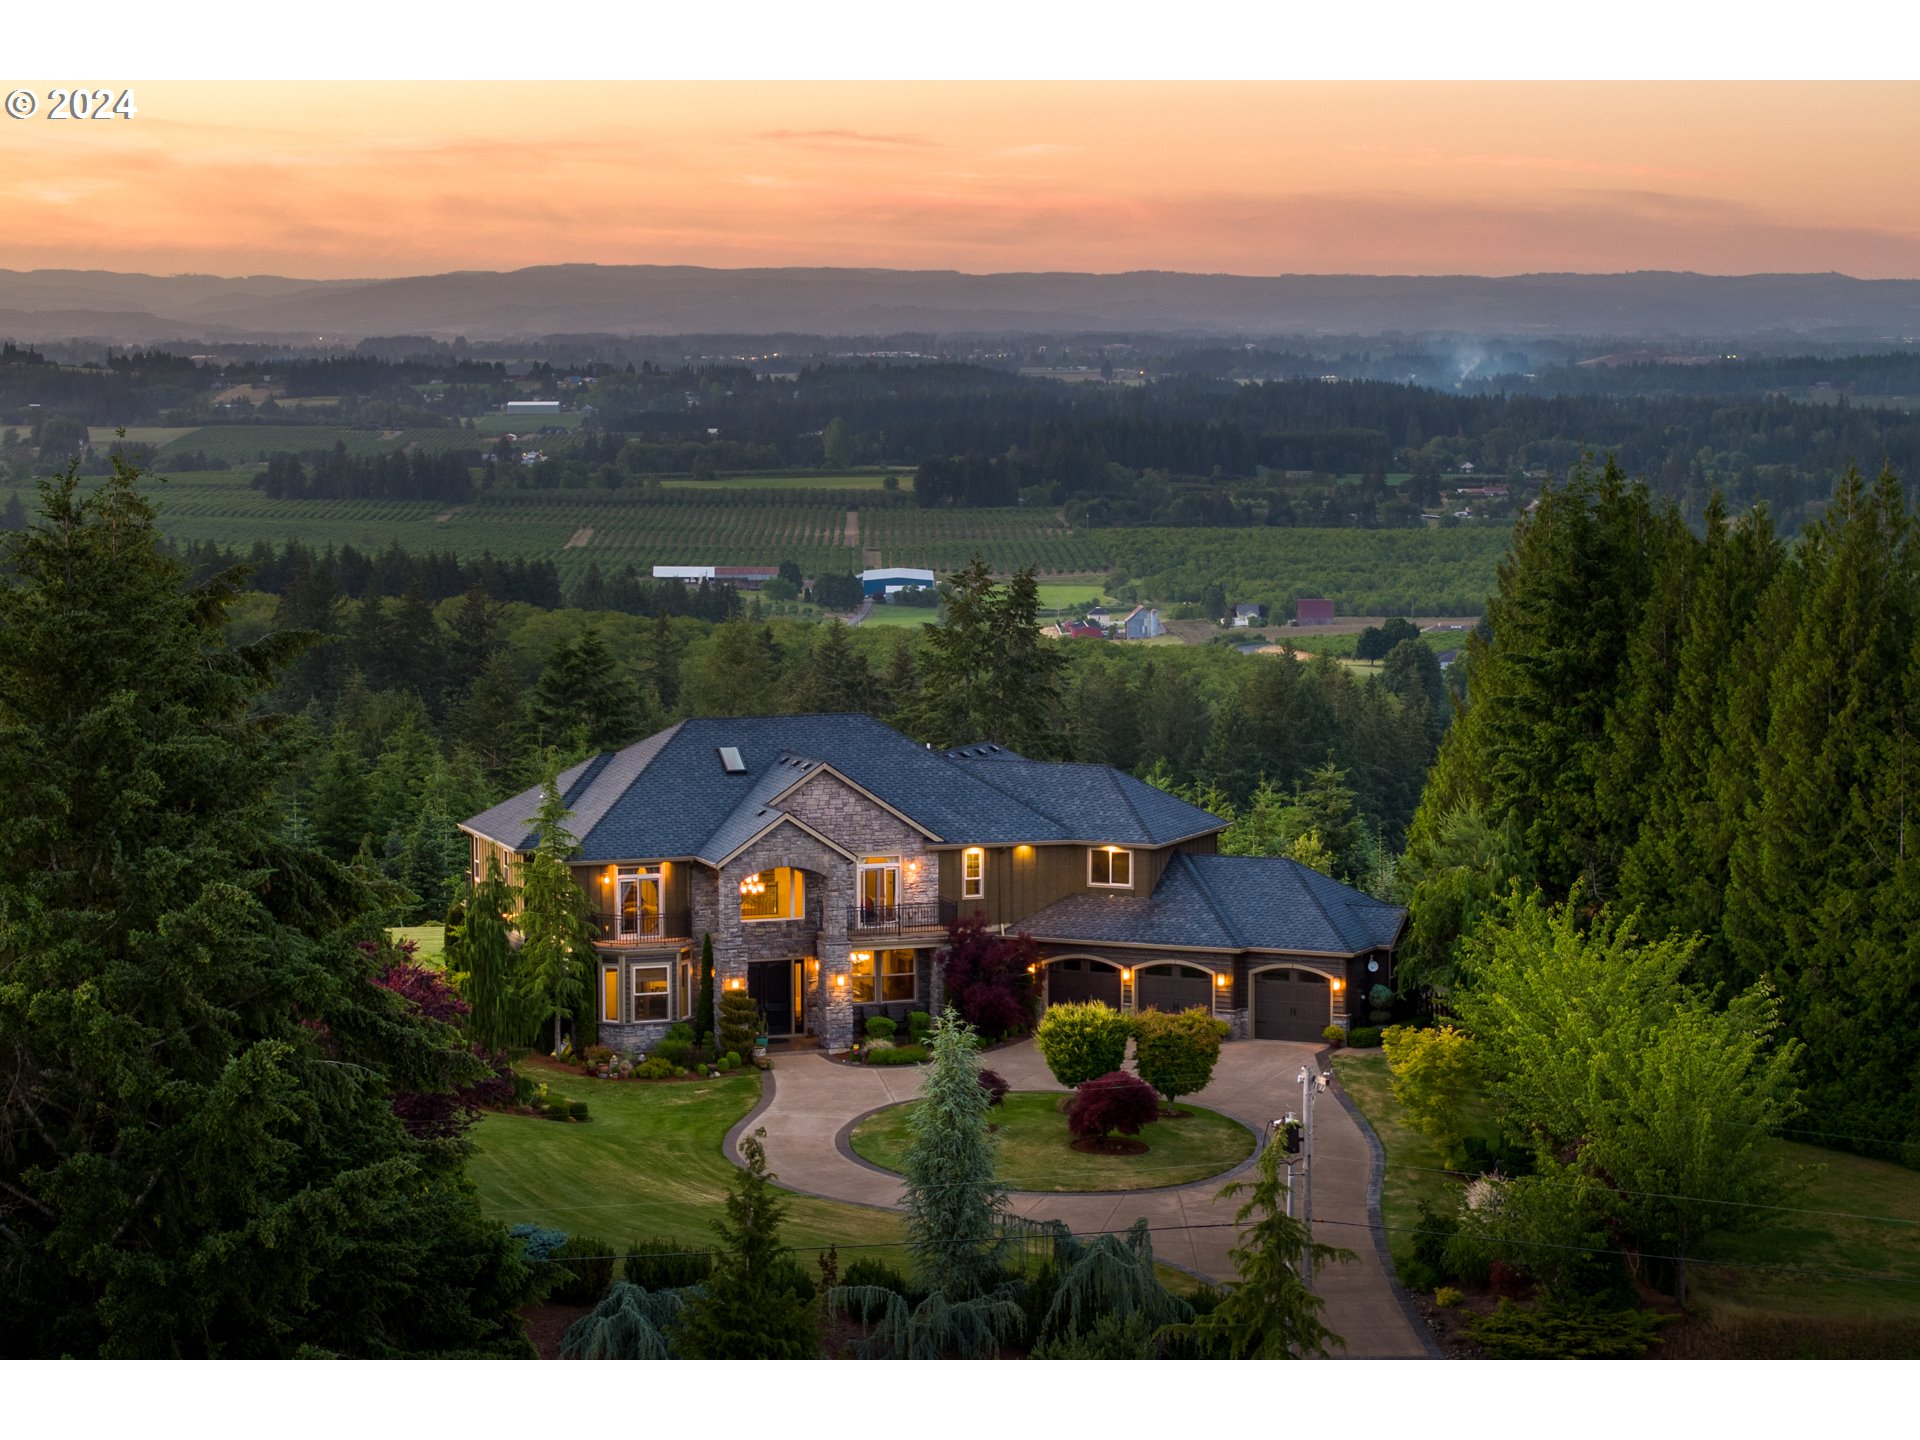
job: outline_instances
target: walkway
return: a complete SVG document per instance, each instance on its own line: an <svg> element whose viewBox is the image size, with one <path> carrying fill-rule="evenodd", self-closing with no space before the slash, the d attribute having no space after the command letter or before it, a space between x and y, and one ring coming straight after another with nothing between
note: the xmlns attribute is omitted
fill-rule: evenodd
<svg viewBox="0 0 1920 1440"><path fill-rule="evenodd" d="M1365 1135L1333 1094L1322 1092L1314 1106L1316 1163L1312 1191L1315 1239L1354 1251L1356 1261L1322 1268L1314 1286L1327 1302L1322 1318L1347 1341L1345 1355L1355 1358L1422 1358L1432 1354L1384 1272L1369 1200L1373 1161ZM768 1164L783 1187L835 1200L898 1208L902 1182L843 1153L835 1139L858 1115L918 1095L920 1075L914 1067L874 1068L834 1064L815 1051L776 1056L771 1101L742 1128L764 1128ZM1231 1281L1234 1272L1228 1254L1238 1238L1232 1222L1238 1200L1217 1197L1228 1176L1164 1190L1064 1195L1015 1191L1012 1206L1021 1215L1062 1220L1077 1233L1123 1230L1144 1215L1152 1226L1157 1257L1215 1281ZM1263 1134L1269 1121L1299 1106L1298 1070L1321 1055L1321 1046L1273 1041L1243 1041L1225 1045L1211 1085L1191 1101L1240 1120ZM1061 1090L1030 1040L989 1054L986 1061L1018 1090Z"/></svg>

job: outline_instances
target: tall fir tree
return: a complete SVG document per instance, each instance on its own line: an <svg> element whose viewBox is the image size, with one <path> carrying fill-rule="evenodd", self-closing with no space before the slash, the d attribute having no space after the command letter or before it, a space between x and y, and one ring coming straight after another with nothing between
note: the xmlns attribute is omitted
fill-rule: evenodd
<svg viewBox="0 0 1920 1440"><path fill-rule="evenodd" d="M549 750L539 809L530 820L538 841L522 873L520 925L524 938L520 960L529 985L539 997L543 1012L551 1017L554 1054L563 1050L563 1021L573 1019L577 1033L583 1031L590 997L586 976L593 952L590 902L573 878L567 862L578 851L578 841L566 826L571 814L559 789L557 757Z"/></svg>

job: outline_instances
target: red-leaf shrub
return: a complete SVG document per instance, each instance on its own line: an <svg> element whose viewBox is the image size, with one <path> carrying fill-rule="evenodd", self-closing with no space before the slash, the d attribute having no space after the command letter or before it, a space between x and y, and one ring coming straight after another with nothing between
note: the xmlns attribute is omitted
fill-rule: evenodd
<svg viewBox="0 0 1920 1440"><path fill-rule="evenodd" d="M1129 1136L1136 1135L1159 1116L1160 1097L1151 1086L1126 1071L1114 1071L1078 1086L1068 1116L1068 1129L1078 1139L1102 1139L1114 1132Z"/></svg>
<svg viewBox="0 0 1920 1440"><path fill-rule="evenodd" d="M1033 977L1028 968L1038 962L1038 949L1029 935L1002 936L994 933L977 916L949 923L947 944L940 952L947 998L968 1022L988 1041L1023 1033L1033 1024Z"/></svg>
<svg viewBox="0 0 1920 1440"><path fill-rule="evenodd" d="M1009 1082L995 1071L983 1068L978 1074L978 1081L982 1089L987 1092L990 1106L998 1106L1002 1104L1010 1089Z"/></svg>

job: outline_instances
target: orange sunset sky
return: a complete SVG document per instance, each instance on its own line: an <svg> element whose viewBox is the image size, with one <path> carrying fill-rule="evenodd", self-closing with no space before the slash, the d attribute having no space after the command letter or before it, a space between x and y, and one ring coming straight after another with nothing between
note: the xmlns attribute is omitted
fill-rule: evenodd
<svg viewBox="0 0 1920 1440"><path fill-rule="evenodd" d="M1169 269L1247 273L1476 273L1685 269L1716 273L1836 270L1863 277L1920 277L1920 83L801 82L397 83L119 82L134 85L140 113L131 122L0 122L0 267L367 277L570 262L878 266L972 271Z"/></svg>

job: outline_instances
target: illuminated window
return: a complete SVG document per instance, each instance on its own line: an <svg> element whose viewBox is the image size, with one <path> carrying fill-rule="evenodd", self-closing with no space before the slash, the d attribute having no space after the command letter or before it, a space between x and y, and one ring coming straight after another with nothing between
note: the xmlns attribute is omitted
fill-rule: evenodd
<svg viewBox="0 0 1920 1440"><path fill-rule="evenodd" d="M963 898L982 898L984 894L984 850L975 846L963 852L962 862Z"/></svg>
<svg viewBox="0 0 1920 1440"><path fill-rule="evenodd" d="M667 965L636 967L632 970L632 1021L668 1020L670 1004L670 970Z"/></svg>
<svg viewBox="0 0 1920 1440"><path fill-rule="evenodd" d="M606 967L603 971L602 1006L601 1021L617 1023L620 1019L619 1006L620 993L619 988L619 973L617 967Z"/></svg>
<svg viewBox="0 0 1920 1440"><path fill-rule="evenodd" d="M739 883L741 920L784 920L803 917L804 911L804 873L787 866L748 875Z"/></svg>
<svg viewBox="0 0 1920 1440"><path fill-rule="evenodd" d="M867 924L890 922L896 919L899 899L901 861L899 855L863 857L859 869L859 887L861 918Z"/></svg>
<svg viewBox="0 0 1920 1440"><path fill-rule="evenodd" d="M911 1001L916 998L917 952L911 949L897 949L878 952L852 952L850 990L854 1002L882 1001L887 1002Z"/></svg>
<svg viewBox="0 0 1920 1440"><path fill-rule="evenodd" d="M1132 888L1131 851L1111 847L1102 847L1090 850L1089 865L1089 885L1116 888Z"/></svg>
<svg viewBox="0 0 1920 1440"><path fill-rule="evenodd" d="M620 867L617 882L617 938L624 940L655 939L662 935L661 916L662 877L659 872L643 870L636 867Z"/></svg>

